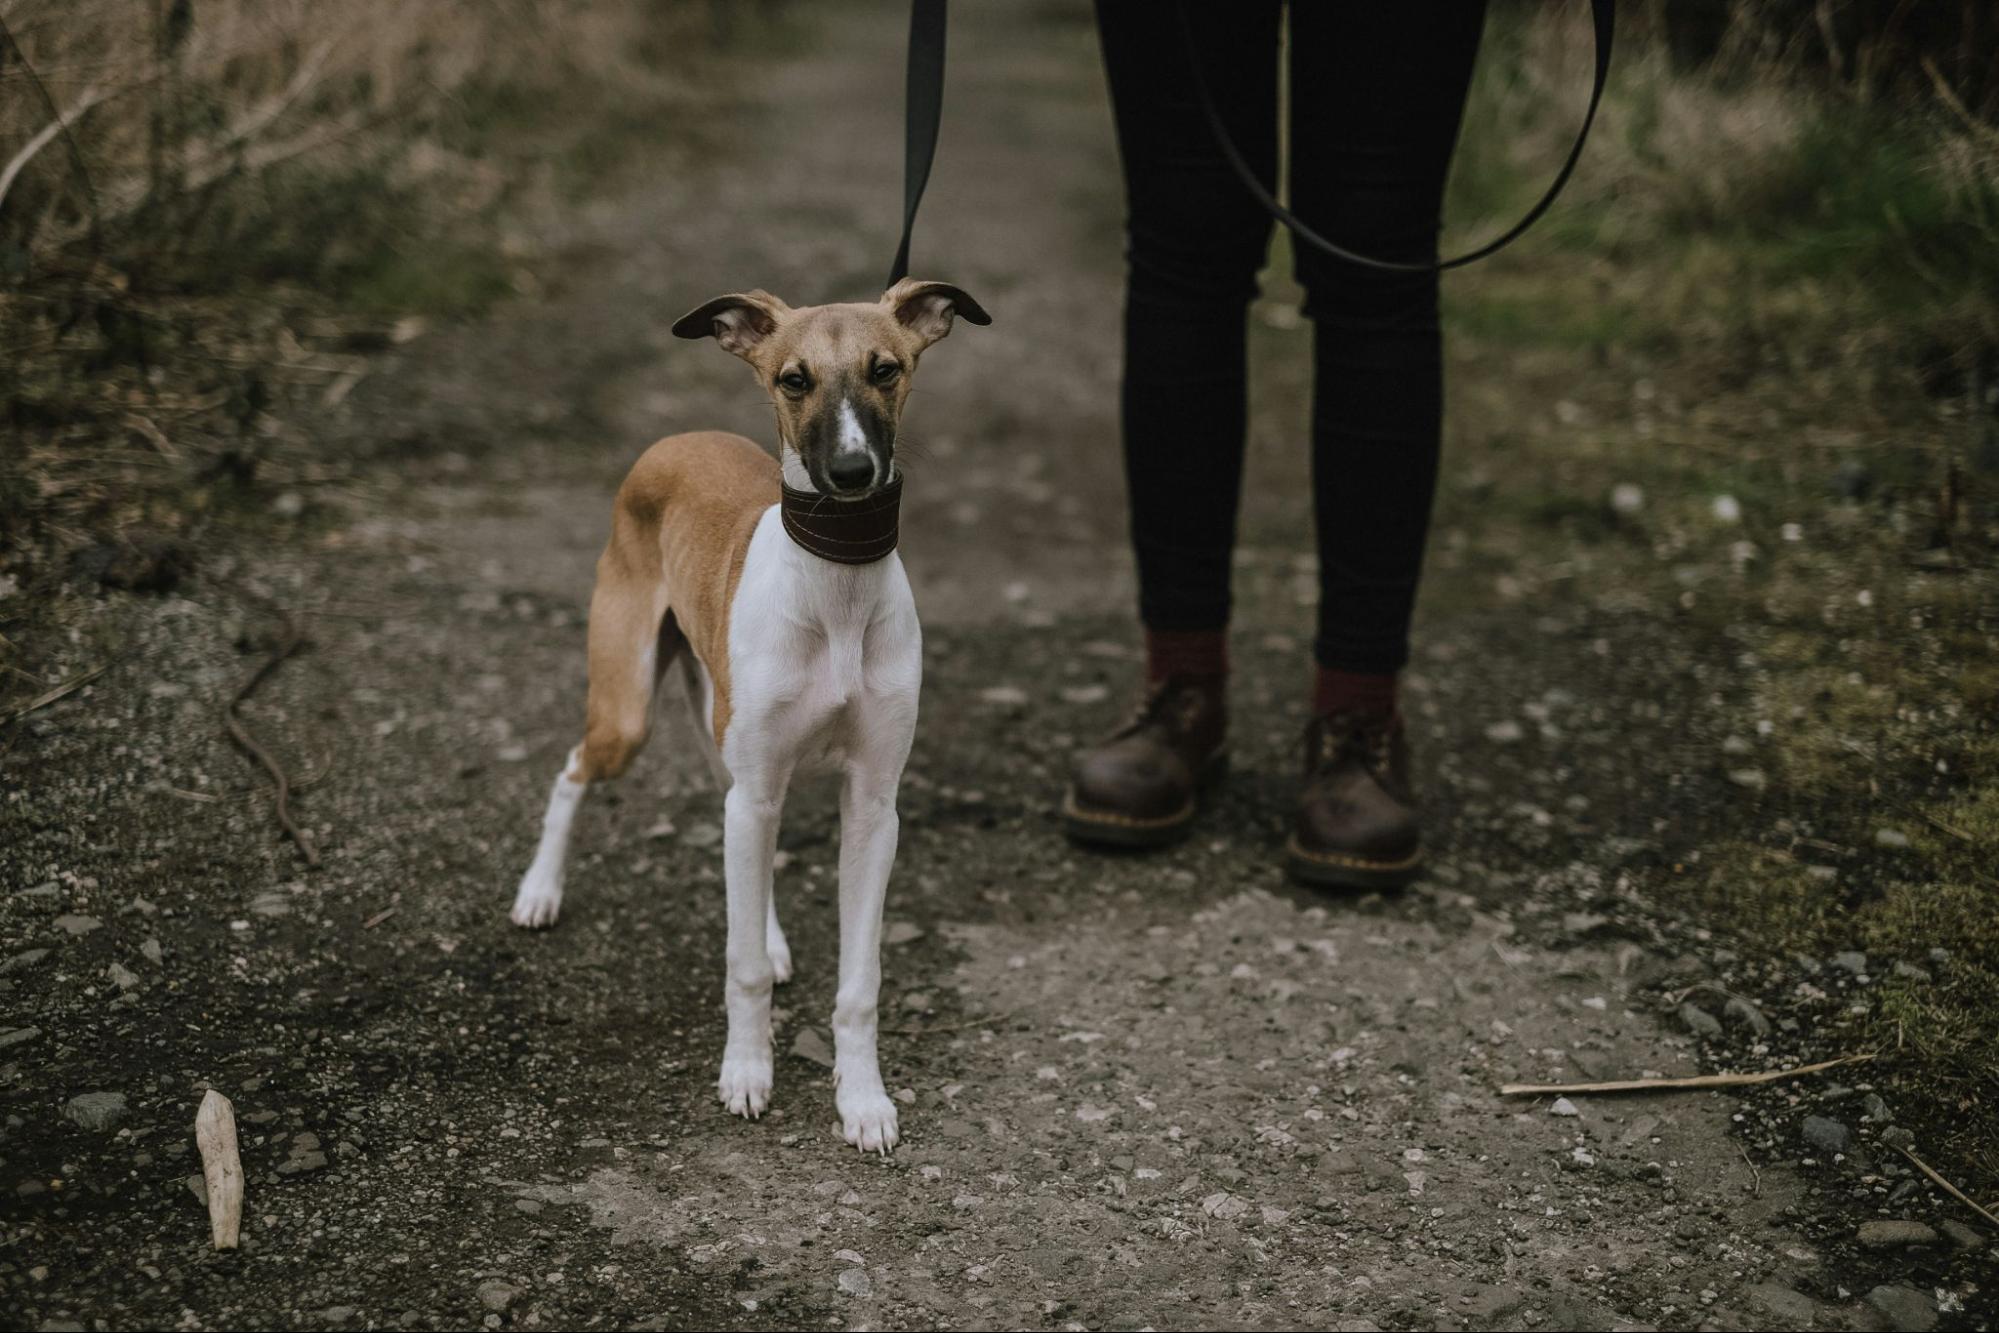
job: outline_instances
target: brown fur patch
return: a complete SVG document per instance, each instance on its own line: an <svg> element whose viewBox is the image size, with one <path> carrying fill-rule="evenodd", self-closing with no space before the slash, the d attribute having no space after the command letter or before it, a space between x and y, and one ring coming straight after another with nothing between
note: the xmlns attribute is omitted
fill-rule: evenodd
<svg viewBox="0 0 1999 1333"><path fill-rule="evenodd" d="M654 444L634 466L616 496L611 537L599 562L590 615L588 723L583 751L584 781L616 776L624 770L649 733L651 699L659 677L682 644L690 646L709 674L714 690L711 724L718 747L730 721L729 613L742 573L749 541L762 514L780 499L780 465L749 439L729 433L709 431L670 436ZM643 670L645 647L658 644L652 671Z"/></svg>

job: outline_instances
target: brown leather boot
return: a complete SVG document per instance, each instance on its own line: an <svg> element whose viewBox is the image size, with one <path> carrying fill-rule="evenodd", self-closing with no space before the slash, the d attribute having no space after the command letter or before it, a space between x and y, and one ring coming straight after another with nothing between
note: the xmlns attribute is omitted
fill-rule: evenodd
<svg viewBox="0 0 1999 1333"><path fill-rule="evenodd" d="M1349 712L1313 719L1305 738L1305 781L1294 832L1287 846L1287 869L1294 878L1310 885L1372 889L1399 887L1415 877L1422 860L1419 830L1408 778L1407 748L1401 718L1396 714Z"/></svg>
<svg viewBox="0 0 1999 1333"><path fill-rule="evenodd" d="M1174 677L1149 688L1134 718L1113 736L1078 755L1062 812L1065 833L1076 841L1127 847L1156 847L1175 841L1190 828L1200 797L1225 774L1226 677Z"/></svg>

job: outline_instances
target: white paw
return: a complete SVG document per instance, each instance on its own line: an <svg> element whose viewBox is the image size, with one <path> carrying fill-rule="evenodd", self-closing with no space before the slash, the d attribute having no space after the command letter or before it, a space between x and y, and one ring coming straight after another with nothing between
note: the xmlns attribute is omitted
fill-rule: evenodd
<svg viewBox="0 0 1999 1333"><path fill-rule="evenodd" d="M730 1113L750 1119L758 1119L769 1104L773 1080L773 1066L769 1054L757 1056L725 1055L717 1088L719 1097Z"/></svg>
<svg viewBox="0 0 1999 1333"><path fill-rule="evenodd" d="M562 886L560 880L553 877L537 876L532 871L522 880L509 916L513 923L524 928L545 928L554 925L559 914L562 898Z"/></svg>
<svg viewBox="0 0 1999 1333"><path fill-rule="evenodd" d="M886 1156L896 1145L899 1139L897 1108L885 1092L878 1088L865 1093L850 1093L843 1090L836 1095L836 1104L841 1115L843 1135L848 1142L864 1153L871 1152Z"/></svg>
<svg viewBox="0 0 1999 1333"><path fill-rule="evenodd" d="M772 966L774 983L781 985L790 981L793 975L793 963L788 944L782 935L778 934L767 941L767 952Z"/></svg>

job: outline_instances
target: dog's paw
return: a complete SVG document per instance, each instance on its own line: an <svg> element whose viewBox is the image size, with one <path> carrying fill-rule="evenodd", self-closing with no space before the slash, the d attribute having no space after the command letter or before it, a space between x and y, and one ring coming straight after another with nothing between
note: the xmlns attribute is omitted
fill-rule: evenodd
<svg viewBox="0 0 1999 1333"><path fill-rule="evenodd" d="M558 918L562 900L562 887L559 881L530 874L520 885L510 915L511 921L518 926L533 929L544 928L554 925Z"/></svg>
<svg viewBox="0 0 1999 1333"><path fill-rule="evenodd" d="M768 1053L761 1056L725 1055L718 1084L718 1094L721 1101L732 1114L751 1119L759 1119L769 1103L773 1081L773 1065Z"/></svg>
<svg viewBox="0 0 1999 1333"><path fill-rule="evenodd" d="M781 934L767 942L767 951L772 967L774 984L782 985L789 982L793 975L793 959L787 943Z"/></svg>
<svg viewBox="0 0 1999 1333"><path fill-rule="evenodd" d="M893 1101L879 1088L868 1092L850 1094L843 1090L837 1095L836 1102L842 1119L842 1130L845 1140L864 1153L872 1152L885 1156L896 1146L899 1138L897 1109Z"/></svg>

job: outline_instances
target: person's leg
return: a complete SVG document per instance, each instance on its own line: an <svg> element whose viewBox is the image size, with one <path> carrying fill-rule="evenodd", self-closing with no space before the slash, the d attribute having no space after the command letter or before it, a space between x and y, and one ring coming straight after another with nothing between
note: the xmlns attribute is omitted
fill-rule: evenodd
<svg viewBox="0 0 1999 1333"><path fill-rule="evenodd" d="M1315 329L1314 484L1321 580L1314 712L1394 712L1394 676L1408 657L1408 633L1437 474L1443 406L1437 275L1386 273L1331 259L1300 243L1298 266ZM1309 225L1356 252L1393 260L1435 260L1443 192L1483 25L1483 0L1440 0L1397 5L1293 5L1291 14L1292 148L1294 208Z"/></svg>
<svg viewBox="0 0 1999 1333"><path fill-rule="evenodd" d="M1194 87L1178 2L1098 0L1097 15L1128 196L1128 273L1121 417L1131 522L1146 640L1147 695L1138 716L1119 733L1079 754L1063 809L1065 830L1081 841L1137 846L1161 845L1186 832L1201 792L1225 767L1227 623L1246 416L1246 309L1267 249L1271 223L1221 157ZM1202 70L1234 142L1267 179L1275 168L1278 0L1189 6Z"/></svg>
<svg viewBox="0 0 1999 1333"><path fill-rule="evenodd" d="M1244 449L1246 378L1245 316L1268 245L1271 222L1236 179L1215 144L1193 85L1178 6L1134 0L1098 0L1097 15L1126 187L1128 210L1128 275L1121 415L1133 544L1138 565L1141 619L1148 633L1149 672L1155 680L1186 674L1222 674L1230 598L1229 582ZM1203 73L1232 139L1265 179L1275 176L1278 2L1189 6Z"/></svg>
<svg viewBox="0 0 1999 1333"><path fill-rule="evenodd" d="M1387 273L1325 256L1300 243L1298 267L1315 333L1313 463L1321 594L1311 728L1307 731L1307 781L1286 859L1293 876L1318 884L1382 888L1406 881L1421 864L1421 843L1396 695L1397 673L1408 657L1408 632L1437 474L1443 393L1436 275ZM1395 5L1293 5L1291 36L1293 202L1299 216L1329 239L1365 255L1404 261L1435 259L1445 182L1483 25L1483 4L1462 0Z"/></svg>

